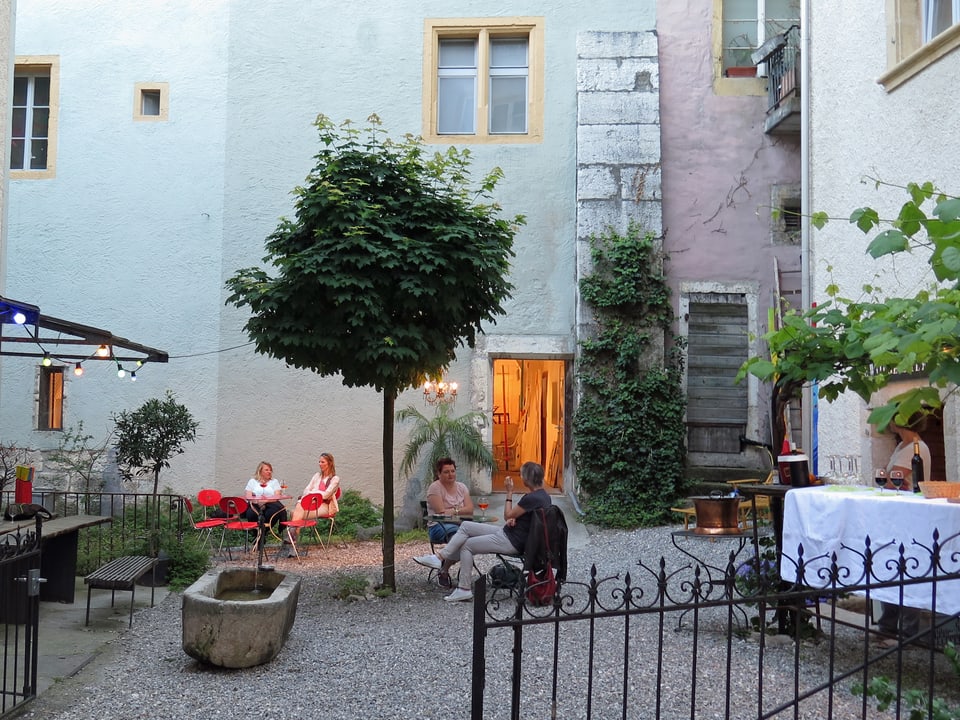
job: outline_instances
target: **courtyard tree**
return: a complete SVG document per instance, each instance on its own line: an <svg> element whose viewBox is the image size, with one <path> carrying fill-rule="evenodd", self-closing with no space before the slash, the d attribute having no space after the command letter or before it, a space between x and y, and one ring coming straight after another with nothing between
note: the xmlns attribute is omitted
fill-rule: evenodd
<svg viewBox="0 0 960 720"><path fill-rule="evenodd" d="M849 218L863 233L874 234L866 250L872 258L911 256L930 266L931 283L911 297L888 296L878 283L868 283L857 289L858 298L846 297L834 283L825 288L829 300L803 313L785 313L782 326L764 334L770 356L750 358L741 369L739 378L748 373L775 383L780 395L788 398L795 395L805 383L819 382L819 396L830 401L849 389L866 401L902 373L919 373L926 377L926 382L903 392L871 410L869 422L883 428L893 419L905 424L912 413L941 406L944 392L954 392L960 383L960 198L946 195L930 183L910 183L905 189L908 197L895 218L883 219L873 207L856 209ZM828 218L815 214L814 225L821 228Z"/></svg>
<svg viewBox="0 0 960 720"><path fill-rule="evenodd" d="M266 241L265 267L240 268L226 283L230 293L227 302L251 310L245 328L258 352L325 376L338 375L347 387L372 386L383 395L382 436L384 510L383 585L395 590L394 551L394 406L399 392L422 383L425 375L439 377L454 358L457 346L473 347L484 322L495 322L512 287L507 280L515 232L523 217L503 218L491 195L503 173L496 168L475 185L471 180L469 151L451 147L442 152L428 153L420 139L409 135L392 141L375 115L360 129L348 121L338 125L322 114L314 121L321 141L314 168L303 186L295 188L296 219L283 219Z"/></svg>

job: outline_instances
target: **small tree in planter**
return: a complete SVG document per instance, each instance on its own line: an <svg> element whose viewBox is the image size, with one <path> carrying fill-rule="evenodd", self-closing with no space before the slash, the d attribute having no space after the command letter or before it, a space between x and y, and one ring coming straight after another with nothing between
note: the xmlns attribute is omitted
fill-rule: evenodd
<svg viewBox="0 0 960 720"><path fill-rule="evenodd" d="M125 411L113 416L116 435L117 462L121 473L127 478L152 476L153 484L151 510L154 514L149 546L151 555L156 556L159 550L159 503L158 492L160 471L167 466L173 456L184 452L184 443L195 441L198 422L194 420L187 407L177 402L169 389L164 400L154 398L146 401L141 407L132 412ZM151 527L149 516L147 527Z"/></svg>

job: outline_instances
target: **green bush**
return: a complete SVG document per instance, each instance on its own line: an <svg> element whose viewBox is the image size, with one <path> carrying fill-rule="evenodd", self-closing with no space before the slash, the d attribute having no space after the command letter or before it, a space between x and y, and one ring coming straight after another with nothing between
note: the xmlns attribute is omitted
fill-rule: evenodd
<svg viewBox="0 0 960 720"><path fill-rule="evenodd" d="M183 541L179 543L174 540L163 545L170 559L170 566L167 580L171 590L179 591L189 586L208 570L210 563L210 557L209 550L205 547L201 547L199 537L195 535L184 536Z"/></svg>
<svg viewBox="0 0 960 720"><path fill-rule="evenodd" d="M339 508L335 523L335 530L338 535L356 537L358 528L366 528L382 525L382 509L374 505L369 499L365 498L356 490L348 490L343 492L338 502Z"/></svg>
<svg viewBox="0 0 960 720"><path fill-rule="evenodd" d="M594 271L581 281L581 294L595 316L596 330L592 338L583 341L577 371L584 392L574 418L575 460L582 489L587 520L606 527L632 527L662 524L670 519L670 507L686 493L685 465L685 401L682 389L684 346L680 339L665 358L642 361L658 345L650 340L669 331L673 317L658 240L632 223L624 236L612 231L590 238Z"/></svg>

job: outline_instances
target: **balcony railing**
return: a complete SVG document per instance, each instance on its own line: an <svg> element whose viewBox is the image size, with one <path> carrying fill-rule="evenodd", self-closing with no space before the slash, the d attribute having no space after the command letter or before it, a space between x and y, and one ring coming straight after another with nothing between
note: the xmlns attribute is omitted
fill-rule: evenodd
<svg viewBox="0 0 960 720"><path fill-rule="evenodd" d="M800 35L800 27L794 24L783 33L772 38L766 42L752 54L752 59L756 64L765 63L768 82L768 107L764 130L767 134L791 135L799 133L800 127L801 68Z"/></svg>

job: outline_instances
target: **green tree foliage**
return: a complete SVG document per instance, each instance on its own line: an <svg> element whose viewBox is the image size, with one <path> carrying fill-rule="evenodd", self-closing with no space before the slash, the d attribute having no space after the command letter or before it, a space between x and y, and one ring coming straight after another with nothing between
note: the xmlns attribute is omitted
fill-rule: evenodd
<svg viewBox="0 0 960 720"><path fill-rule="evenodd" d="M450 405L442 404L437 407L434 416L429 417L410 405L396 413L399 422L413 421L413 427L406 445L400 467L401 474L409 476L425 450L429 448L427 462L428 474L432 474L437 461L445 456L460 460L470 467L494 470L497 466L492 453L478 429L486 424L486 417L482 412L472 411L456 417L452 416Z"/></svg>
<svg viewBox="0 0 960 720"><path fill-rule="evenodd" d="M136 476L151 476L153 480L153 494L157 496L160 471L168 466L171 458L184 452L184 444L195 440L199 423L194 420L187 407L177 402L172 392L168 390L164 399L155 398L148 400L134 412L123 411L113 417L116 435L117 463L122 473L128 478Z"/></svg>
<svg viewBox="0 0 960 720"><path fill-rule="evenodd" d="M663 523L671 505L684 489L685 427L683 421L685 403L681 388L683 352L675 346L664 365L645 369L639 358L650 351L652 334L661 335L671 327L672 315L669 293L662 270L662 258L655 239L632 223L623 236L612 231L591 238L594 271L580 282L581 297L592 307L597 327L594 337L583 342L577 372L584 391L573 422L576 441L575 459L582 488L589 494L585 504L589 520L605 526L632 527Z"/></svg>
<svg viewBox="0 0 960 720"><path fill-rule="evenodd" d="M348 387L371 386L383 393L384 584L395 588L393 529L393 445L394 403L400 391L419 384L425 375L439 376L454 357L457 346L473 346L484 322L495 322L512 288L506 279L515 231L524 218L503 219L490 197L502 173L496 168L475 187L470 178L470 151L452 148L429 155L418 137L390 140L374 115L362 131L347 121L338 127L323 114L316 119L321 148L305 186L296 188L296 219L284 219L266 241L265 269L255 267L238 270L227 282L229 302L252 311L245 328L259 352L323 375L339 375Z"/></svg>
<svg viewBox="0 0 960 720"><path fill-rule="evenodd" d="M750 358L740 370L741 379L748 372L760 378L774 382L789 395L794 394L806 383L819 381L819 396L830 401L849 389L867 401L900 373L921 372L929 382L901 393L871 411L869 422L883 428L896 417L902 424L919 409L941 406L941 389L960 385L960 199L941 193L931 183L911 184L905 188L909 197L896 218L883 220L875 209L864 207L852 212L849 221L866 234L875 233L866 252L874 259L908 253L929 265L937 282L909 297L888 297L879 285L864 284L857 299L844 297L836 284L825 288L830 300L804 313L786 313L782 327L764 334L771 356ZM826 219L818 215L814 225L821 225Z"/></svg>

